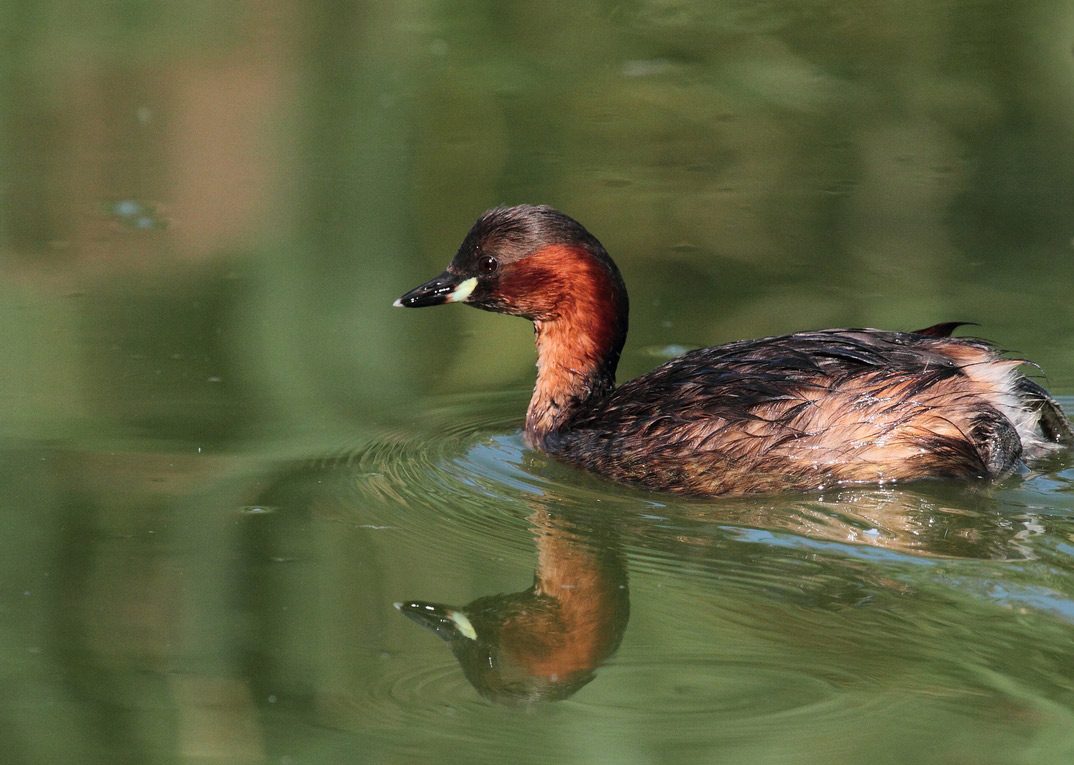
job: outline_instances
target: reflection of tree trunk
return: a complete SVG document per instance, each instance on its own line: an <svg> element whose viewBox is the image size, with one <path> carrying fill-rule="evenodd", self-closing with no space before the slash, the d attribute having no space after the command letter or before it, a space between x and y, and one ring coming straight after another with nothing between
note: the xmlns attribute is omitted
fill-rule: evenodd
<svg viewBox="0 0 1074 765"><path fill-rule="evenodd" d="M531 517L538 554L534 585L522 592L482 597L460 608L418 601L396 604L406 616L434 631L449 644L470 682L486 697L496 702L509 704L566 699L593 678L596 668L616 650L625 630L629 613L627 577L615 530L605 525L582 528L572 523L571 517L538 507Z"/></svg>

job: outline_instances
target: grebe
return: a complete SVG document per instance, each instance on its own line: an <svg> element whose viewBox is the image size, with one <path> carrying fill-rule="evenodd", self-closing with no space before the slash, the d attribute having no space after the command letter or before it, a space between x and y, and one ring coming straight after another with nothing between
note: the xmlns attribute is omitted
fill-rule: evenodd
<svg viewBox="0 0 1074 765"><path fill-rule="evenodd" d="M459 302L489 311L525 317L535 324L538 375L525 420L525 437L530 446L609 478L660 491L707 496L818 490L845 484L900 482L928 478L1002 479L1074 440L1070 424L1055 400L1039 385L1018 371L1024 360L1005 358L985 340L949 337L956 324L943 324L913 332L835 328L743 341L691 351L617 387L614 376L627 331L628 298L620 272L599 241L574 219L548 206L521 205L491 209L476 221L445 272L399 297L394 306L419 307Z"/></svg>

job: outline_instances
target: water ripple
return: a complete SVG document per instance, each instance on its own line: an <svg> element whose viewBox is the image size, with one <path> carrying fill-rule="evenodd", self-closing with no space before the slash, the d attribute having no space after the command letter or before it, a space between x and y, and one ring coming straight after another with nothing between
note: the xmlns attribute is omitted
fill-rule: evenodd
<svg viewBox="0 0 1074 765"><path fill-rule="evenodd" d="M868 697L876 707L883 703L881 696L847 692L846 687L854 683L853 675L827 677L787 664L726 661L712 655L680 653L662 655L659 661L617 661L601 679L617 692L587 695L572 702L602 728L637 731L679 746L702 742L715 743L762 741L778 730L780 736L808 735L811 731L848 729L870 712ZM638 692L616 687L619 677ZM840 742L829 742L830 749L840 750Z"/></svg>

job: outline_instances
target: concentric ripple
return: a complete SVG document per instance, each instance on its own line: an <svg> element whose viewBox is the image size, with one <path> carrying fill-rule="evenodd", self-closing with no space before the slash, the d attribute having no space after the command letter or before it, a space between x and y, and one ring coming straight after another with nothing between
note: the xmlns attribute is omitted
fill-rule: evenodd
<svg viewBox="0 0 1074 765"><path fill-rule="evenodd" d="M289 491L303 495L302 502L309 502L317 519L399 537L399 545L422 547L436 546L439 564L463 563L479 556L527 553L533 549L527 519L554 488L533 466L545 460L524 445L519 427L519 412L525 405L526 393L505 394L440 398L416 413L406 432L384 430L360 443L308 461L285 480L297 485ZM275 487L260 499L267 507L286 503L279 495L287 487Z"/></svg>
<svg viewBox="0 0 1074 765"><path fill-rule="evenodd" d="M793 750L813 740L807 747L818 762L847 750L845 734L870 716L890 713L890 701L879 694L867 694L820 677L799 666L729 662L719 658L718 650L704 655L684 653L661 655L659 661L618 661L601 676L608 692L598 688L572 702L597 730L631 731L631 735L658 747L706 748L710 747L779 749L784 741Z"/></svg>
<svg viewBox="0 0 1074 765"><path fill-rule="evenodd" d="M802 554L786 557L799 571L758 568L750 555L726 556L726 548L752 544L767 548L789 548L830 557L906 563L932 558L1022 560L1037 557L1035 538L1041 536L1041 504L1070 485L1069 467L986 492L943 484L892 488L865 487L836 490L821 496L699 501L650 494L615 485L562 464L525 446L519 424L528 392L511 391L501 393L443 397L427 403L409 419L407 431L389 430L310 463L316 474L319 517L375 531L404 531L410 539L436 540L441 552L460 562L484 551L508 550L519 555L532 548L527 519L537 506L582 508L613 516L624 529L635 568L713 574L772 591L793 591L798 577L816 575ZM700 567L683 564L699 558L707 562Z"/></svg>
<svg viewBox="0 0 1074 765"><path fill-rule="evenodd" d="M345 719L360 723L365 728L392 730L411 725L433 724L444 716L446 708L458 713L467 707L483 706L482 702L475 696L451 656L445 652L437 661L394 660L385 661L371 683L361 686L359 694L340 699L336 712L341 720Z"/></svg>
<svg viewBox="0 0 1074 765"><path fill-rule="evenodd" d="M629 677L627 684L647 689L645 693L594 694L579 699L577 703L621 717L634 715L655 728L682 724L692 718L715 718L739 726L751 724L761 728L773 718L807 713L812 720L838 697L839 691L829 682L811 675L800 668L728 662L720 659L717 651L706 654L662 654L660 662L620 661L606 671L605 683L615 686L617 674Z"/></svg>

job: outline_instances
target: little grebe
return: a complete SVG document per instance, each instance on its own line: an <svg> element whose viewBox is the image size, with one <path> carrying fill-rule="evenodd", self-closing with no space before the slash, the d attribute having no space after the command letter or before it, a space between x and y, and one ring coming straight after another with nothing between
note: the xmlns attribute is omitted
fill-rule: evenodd
<svg viewBox="0 0 1074 765"><path fill-rule="evenodd" d="M613 479L663 491L695 495L723 495L815 490L842 484L904 481L935 477L1001 479L1061 446L1074 443L1071 425L1054 399L1038 384L1017 371L1023 360L1005 358L985 340L948 337L957 324L944 324L913 332L849 329L809 331L694 350L616 388L614 377L627 331L628 299L620 273L600 242L576 221L551 207L523 205L489 210L477 220L444 273L398 298L395 306L420 307L460 301L481 309L529 318L535 325L538 373L525 424L526 441L544 452Z"/></svg>

